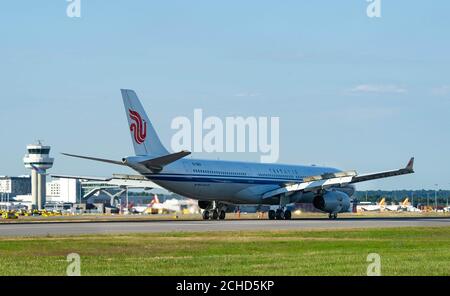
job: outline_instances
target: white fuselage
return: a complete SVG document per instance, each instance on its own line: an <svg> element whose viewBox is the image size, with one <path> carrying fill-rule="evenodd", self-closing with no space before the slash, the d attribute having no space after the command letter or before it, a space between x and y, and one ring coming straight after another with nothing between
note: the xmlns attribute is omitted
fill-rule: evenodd
<svg viewBox="0 0 450 296"><path fill-rule="evenodd" d="M165 167L162 171L155 173L141 166L132 167L138 172L165 189L184 196L199 200L220 201L232 204L279 204L279 199L271 199L263 200L262 195L266 192L280 188L288 184L299 183L306 177L338 172L338 169L326 167L255 163L243 162L190 159L181 159ZM291 202L312 202L313 193L305 194L299 192L291 196ZM353 186L339 188L350 196L355 192Z"/></svg>

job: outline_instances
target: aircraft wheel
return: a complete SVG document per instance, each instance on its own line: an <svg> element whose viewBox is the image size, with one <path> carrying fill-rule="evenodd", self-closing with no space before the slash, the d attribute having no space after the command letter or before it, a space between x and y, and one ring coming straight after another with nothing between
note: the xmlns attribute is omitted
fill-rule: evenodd
<svg viewBox="0 0 450 296"><path fill-rule="evenodd" d="M203 220L208 220L209 218L209 211L205 210L204 212L203 210L202 216Z"/></svg>
<svg viewBox="0 0 450 296"><path fill-rule="evenodd" d="M277 220L281 220L284 219L284 212L280 209L279 208L276 212L276 218Z"/></svg>
<svg viewBox="0 0 450 296"><path fill-rule="evenodd" d="M286 210L285 212L284 210L284 219L287 220L291 220L292 216L292 214L290 210Z"/></svg>
<svg viewBox="0 0 450 296"><path fill-rule="evenodd" d="M274 210L269 210L268 215L269 220L273 220L277 217L275 217L276 215Z"/></svg>
<svg viewBox="0 0 450 296"><path fill-rule="evenodd" d="M220 220L224 220L226 216L226 212L223 210L221 210L219 214L219 218Z"/></svg>
<svg viewBox="0 0 450 296"><path fill-rule="evenodd" d="M331 213L329 213L329 219L333 219L333 214Z"/></svg>
<svg viewBox="0 0 450 296"><path fill-rule="evenodd" d="M212 217L210 217L214 220L217 220L219 218L219 214L217 210L214 210L212 213Z"/></svg>
<svg viewBox="0 0 450 296"><path fill-rule="evenodd" d="M338 217L337 213L334 213L333 215L333 219L337 219L337 215Z"/></svg>

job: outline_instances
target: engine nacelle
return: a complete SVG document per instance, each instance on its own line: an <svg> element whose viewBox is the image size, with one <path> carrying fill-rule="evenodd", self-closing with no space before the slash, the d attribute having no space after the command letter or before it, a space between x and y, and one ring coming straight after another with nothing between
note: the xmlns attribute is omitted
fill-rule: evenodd
<svg viewBox="0 0 450 296"><path fill-rule="evenodd" d="M316 196L313 200L313 205L318 209L328 213L338 213L347 212L350 206L351 202L350 197L346 194L342 192L338 191L327 191L325 194Z"/></svg>

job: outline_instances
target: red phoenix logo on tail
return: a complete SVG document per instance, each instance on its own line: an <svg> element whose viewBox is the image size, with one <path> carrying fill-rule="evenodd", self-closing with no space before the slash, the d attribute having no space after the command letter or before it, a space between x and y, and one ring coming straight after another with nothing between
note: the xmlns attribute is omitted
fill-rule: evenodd
<svg viewBox="0 0 450 296"><path fill-rule="evenodd" d="M132 121L135 121L130 125L130 129L134 134L134 139L136 143L141 144L145 141L146 137L147 129L147 123L144 121L139 113L130 109L129 110L129 115Z"/></svg>

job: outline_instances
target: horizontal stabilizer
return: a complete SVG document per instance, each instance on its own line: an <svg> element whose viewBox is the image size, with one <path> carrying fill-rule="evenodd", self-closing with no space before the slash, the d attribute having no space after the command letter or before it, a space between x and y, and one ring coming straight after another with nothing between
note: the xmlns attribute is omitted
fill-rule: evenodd
<svg viewBox="0 0 450 296"><path fill-rule="evenodd" d="M51 176L52 178L69 179L83 180L92 181L109 181L113 178L97 177L83 176L65 175L56 175L52 174Z"/></svg>
<svg viewBox="0 0 450 296"><path fill-rule="evenodd" d="M187 156L191 154L191 152L187 151L182 151L175 153L166 155L141 162L140 163L148 168L153 171L160 171L164 168L163 167L178 160Z"/></svg>
<svg viewBox="0 0 450 296"><path fill-rule="evenodd" d="M113 174L113 179L127 180L131 180L144 181L149 180L144 176L140 175L136 175L120 174Z"/></svg>
<svg viewBox="0 0 450 296"><path fill-rule="evenodd" d="M149 180L143 176L139 175L133 175L113 174L113 177L89 177L85 176L63 175L50 175L55 178L66 179L74 179L79 180L85 182L101 183L104 185L94 187L97 189L114 189L118 187L125 188L144 188L145 190L149 190L155 188L161 188L160 186Z"/></svg>
<svg viewBox="0 0 450 296"><path fill-rule="evenodd" d="M78 158L90 160L102 162L119 165L126 165L121 161L111 160L107 159L97 158L85 156L71 154L65 153L61 153L66 156Z"/></svg>

